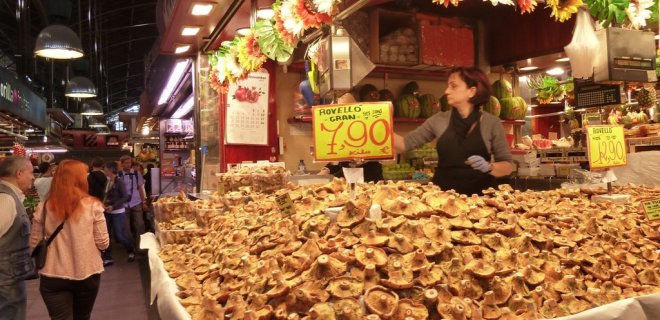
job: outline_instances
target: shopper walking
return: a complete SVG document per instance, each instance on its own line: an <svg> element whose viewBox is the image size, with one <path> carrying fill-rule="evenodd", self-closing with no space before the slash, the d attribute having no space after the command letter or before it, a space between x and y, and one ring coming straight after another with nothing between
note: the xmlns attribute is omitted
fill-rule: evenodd
<svg viewBox="0 0 660 320"><path fill-rule="evenodd" d="M30 236L30 247L34 248L41 239L50 235L62 224L60 232L56 234L47 249L47 256L44 266L40 271L40 291L51 319L90 319L91 314L100 285L100 275L104 270L98 251L108 248L109 241L102 203L88 194L87 172L89 167L84 163L76 160L62 160L53 178L51 190L46 199L37 206L33 221L33 230Z"/></svg>
<svg viewBox="0 0 660 320"><path fill-rule="evenodd" d="M116 162L109 162L105 164L104 172L107 177L107 182L104 194L105 217L107 224L107 229L109 234L114 235L115 239L125 248L128 254L128 261L131 262L135 260L134 247L132 243L126 235L125 222L126 217L125 214L126 210L125 205L129 196L124 185L117 175L119 170ZM112 248L108 247L102 254L103 260L103 264L107 266L114 263L112 256Z"/></svg>
<svg viewBox="0 0 660 320"><path fill-rule="evenodd" d="M38 169L40 174L34 181L34 187L36 188L40 201L44 201L50 189L54 173L57 167L57 163L51 163L43 162L38 165Z"/></svg>
<svg viewBox="0 0 660 320"><path fill-rule="evenodd" d="M139 245L139 236L144 233L145 227L149 225L148 219L145 217L144 212L149 208L146 208L146 194L144 188L144 179L141 172L140 174L132 168L133 162L131 156L125 155L120 158L122 169L119 173L119 178L124 184L129 197L125 205L127 216L128 214L130 225L130 229L135 246Z"/></svg>
<svg viewBox="0 0 660 320"><path fill-rule="evenodd" d="M96 197L99 201L103 201L105 189L107 182L107 178L103 170L104 165L104 161L102 157L95 157L91 163L92 167L92 170L87 177L89 188L89 195Z"/></svg>
<svg viewBox="0 0 660 320"><path fill-rule="evenodd" d="M0 162L0 208L4 208L0 214L0 320L24 320L26 316L26 292L25 279L34 273L34 265L30 256L29 245L30 222L23 204L25 197L24 193L31 188L34 180L33 167L27 158L16 156L5 157Z"/></svg>
<svg viewBox="0 0 660 320"><path fill-rule="evenodd" d="M445 92L449 105L453 106L450 111L437 113L404 138L395 134L394 139L396 152L405 152L437 138L438 163L432 181L444 190L453 189L462 194L482 194L482 190L496 185L495 178L509 175L512 170L512 156L499 118L481 110L481 106L488 101L491 94L491 87L487 77L481 70L475 67L458 67L451 71L448 81L448 86Z"/></svg>

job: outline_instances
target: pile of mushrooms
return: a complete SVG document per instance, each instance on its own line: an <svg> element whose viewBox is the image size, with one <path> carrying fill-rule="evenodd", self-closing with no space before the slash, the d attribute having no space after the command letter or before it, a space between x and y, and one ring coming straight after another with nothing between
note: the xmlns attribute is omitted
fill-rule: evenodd
<svg viewBox="0 0 660 320"><path fill-rule="evenodd" d="M271 195L251 194L249 200L227 207L227 211L210 220L203 234L182 242L163 245L159 254L169 274L179 286L178 297L194 319L400 319L533 319L565 316L625 298L660 292L660 222L649 221L642 210L641 201L660 198L660 188L626 186L619 191L633 196L629 204L593 203L584 193L563 191L521 192L506 186L487 190L483 197L461 195L429 185L402 183L359 184L352 201L343 179L322 186L306 187L289 186ZM275 198L286 193L293 199L295 214L280 212ZM344 206L334 220L324 213L326 209L338 205ZM380 205L382 219L370 220L370 208Z"/></svg>

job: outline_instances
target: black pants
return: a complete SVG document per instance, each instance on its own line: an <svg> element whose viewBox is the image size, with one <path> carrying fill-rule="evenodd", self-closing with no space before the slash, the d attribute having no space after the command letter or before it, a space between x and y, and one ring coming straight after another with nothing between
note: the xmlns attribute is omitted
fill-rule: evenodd
<svg viewBox="0 0 660 320"><path fill-rule="evenodd" d="M40 281L40 292L45 303L50 317L54 320L83 320L90 319L92 310L96 299L100 284L100 274L95 274L83 280L71 280L41 276Z"/></svg>

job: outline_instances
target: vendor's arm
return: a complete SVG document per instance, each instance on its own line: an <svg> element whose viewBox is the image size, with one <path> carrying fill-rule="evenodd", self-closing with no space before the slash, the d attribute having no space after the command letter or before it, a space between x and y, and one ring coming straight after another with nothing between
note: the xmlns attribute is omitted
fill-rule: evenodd
<svg viewBox="0 0 660 320"><path fill-rule="evenodd" d="M513 169L512 161L513 159L503 126L497 121L496 125L493 126L491 142L492 146L492 151L494 158L494 160L490 174L496 177L500 177L510 175Z"/></svg>
<svg viewBox="0 0 660 320"><path fill-rule="evenodd" d="M449 113L444 112L440 112L428 119L417 128L409 133L404 137L394 133L393 140L395 152L402 153L413 149L416 147L429 142L441 135L447 127L449 119Z"/></svg>

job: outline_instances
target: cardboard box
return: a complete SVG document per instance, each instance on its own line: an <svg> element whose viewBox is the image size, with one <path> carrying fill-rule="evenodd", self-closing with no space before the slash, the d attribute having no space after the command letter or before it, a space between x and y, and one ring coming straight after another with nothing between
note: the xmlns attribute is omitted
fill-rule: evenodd
<svg viewBox="0 0 660 320"><path fill-rule="evenodd" d="M555 168L556 176L561 177L569 177L572 169L580 169L580 165L576 163L561 164L557 163L556 165L555 163Z"/></svg>
<svg viewBox="0 0 660 320"><path fill-rule="evenodd" d="M554 163L541 163L539 173L540 176L555 176L556 172L555 173L555 168Z"/></svg>
<svg viewBox="0 0 660 320"><path fill-rule="evenodd" d="M533 167L529 168L521 167L519 169L518 167L517 175L520 176L538 176L540 171L540 167Z"/></svg>

